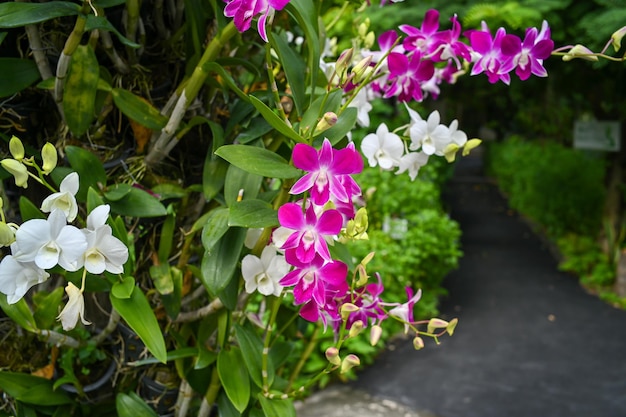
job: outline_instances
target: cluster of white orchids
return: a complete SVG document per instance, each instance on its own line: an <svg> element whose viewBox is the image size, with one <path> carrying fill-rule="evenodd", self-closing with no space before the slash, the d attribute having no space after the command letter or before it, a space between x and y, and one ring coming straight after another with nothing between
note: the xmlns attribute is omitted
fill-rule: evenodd
<svg viewBox="0 0 626 417"><path fill-rule="evenodd" d="M91 324L84 318L84 291L87 272L96 275L102 274L106 271L115 274L121 273L129 255L128 248L119 239L112 235L112 228L106 224L109 217L110 207L105 204L95 207L87 216L86 221L80 220L76 195L79 189L79 175L73 171L61 181L58 191L43 177L51 173L57 163L57 152L52 144L46 143L42 149L41 155L43 163L40 167L34 157L26 158L23 145L15 135L10 141L9 147L12 157L0 161L1 166L13 175L18 186L28 188L28 179L32 178L53 192L42 201L40 209L43 213L49 213L47 219L41 218L29 219L21 224L7 223L0 198L0 247L10 247L10 254L3 257L0 263L0 292L6 295L8 304L17 303L32 286L45 282L51 276L48 271L57 266L68 272L83 270L80 288L68 281L65 290L69 298L58 317L65 331L75 327L79 319L85 324ZM81 229L71 224L75 221L86 226ZM32 173L29 168L34 169L37 174Z"/></svg>

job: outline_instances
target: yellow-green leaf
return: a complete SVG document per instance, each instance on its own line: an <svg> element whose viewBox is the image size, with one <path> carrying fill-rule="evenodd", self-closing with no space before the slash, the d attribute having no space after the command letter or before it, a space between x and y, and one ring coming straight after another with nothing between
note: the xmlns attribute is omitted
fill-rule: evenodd
<svg viewBox="0 0 626 417"><path fill-rule="evenodd" d="M63 96L63 106L67 124L72 134L78 137L83 135L89 128L95 117L95 102L99 78L99 67L97 59L93 50L89 45L79 45L76 50L72 55L68 74L65 84Z"/></svg>

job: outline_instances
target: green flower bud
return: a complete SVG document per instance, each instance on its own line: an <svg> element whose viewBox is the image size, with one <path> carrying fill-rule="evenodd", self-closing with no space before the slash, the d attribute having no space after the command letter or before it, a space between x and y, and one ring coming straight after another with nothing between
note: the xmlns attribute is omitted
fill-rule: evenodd
<svg viewBox="0 0 626 417"><path fill-rule="evenodd" d="M324 131L329 129L337 123L338 117L334 112L326 112L318 123L314 131L314 136Z"/></svg>
<svg viewBox="0 0 626 417"><path fill-rule="evenodd" d="M6 159L0 161L0 165L6 170L14 176L16 185L20 187L27 188L28 172L26 167L20 162L14 159Z"/></svg>
<svg viewBox="0 0 626 417"><path fill-rule="evenodd" d="M341 365L341 359L339 355L339 350L334 347L330 347L325 351L325 355L328 361L333 365L337 366Z"/></svg>
<svg viewBox="0 0 626 417"><path fill-rule="evenodd" d="M372 346L375 346L378 342L379 341L382 334L382 327L378 325L374 325L371 327L370 334L370 342Z"/></svg>
<svg viewBox="0 0 626 417"><path fill-rule="evenodd" d="M4 222L0 222L0 247L7 247L11 245L15 240L15 230L8 225Z"/></svg>
<svg viewBox="0 0 626 417"><path fill-rule="evenodd" d="M346 320L349 316L350 314L359 310L359 307L351 303L345 303L341 306L340 310L341 314L343 320Z"/></svg>
<svg viewBox="0 0 626 417"><path fill-rule="evenodd" d="M341 363L341 368L340 373L344 373L348 371L354 367L360 365L360 360L357 356L353 354L348 354Z"/></svg>
<svg viewBox="0 0 626 417"><path fill-rule="evenodd" d="M437 329L443 328L447 328L449 324L447 321L441 319L435 318L431 318L428 324L428 328L427 331L428 333L432 333Z"/></svg>
<svg viewBox="0 0 626 417"><path fill-rule="evenodd" d="M612 45L614 48L615 52L619 51L621 47L621 42L622 38L626 35L626 26L625 26L613 33L611 37Z"/></svg>
<svg viewBox="0 0 626 417"><path fill-rule="evenodd" d="M446 328L446 332L451 336L452 336L456 327L458 323L458 319L457 318L453 318L455 319L451 320Z"/></svg>
<svg viewBox="0 0 626 417"><path fill-rule="evenodd" d="M467 141L463 148L462 155L463 156L467 156L470 152L472 150L477 147L482 143L481 139L474 138Z"/></svg>
<svg viewBox="0 0 626 417"><path fill-rule="evenodd" d="M359 83L368 77L372 70L370 66L372 59L371 55L363 59L353 67L352 72L354 75L354 82Z"/></svg>
<svg viewBox="0 0 626 417"><path fill-rule="evenodd" d="M423 347L424 349L424 341L418 336L416 336L413 341L413 345L416 351L417 350L421 350Z"/></svg>
<svg viewBox="0 0 626 417"><path fill-rule="evenodd" d="M563 61L569 61L576 58L579 58L590 61L598 61L598 57L592 54L594 53L590 49L580 44L577 44L568 51L562 58Z"/></svg>
<svg viewBox="0 0 626 417"><path fill-rule="evenodd" d="M343 80L343 78L349 66L352 61L353 53L353 48L350 48L343 51L340 55L336 62L335 70L339 78Z"/></svg>
<svg viewBox="0 0 626 417"><path fill-rule="evenodd" d="M362 330L364 325L362 320L356 320L352 325L349 331L349 337L352 338L358 336Z"/></svg>
<svg viewBox="0 0 626 417"><path fill-rule="evenodd" d="M58 158L57 151L55 147L50 142L46 142L42 149L41 154L43 162L43 166L42 169L44 174L46 175L53 171L57 164Z"/></svg>
<svg viewBox="0 0 626 417"><path fill-rule="evenodd" d="M20 139L15 136L12 136L9 143L9 148L10 152L14 159L18 161L20 161L24 158L25 154L24 148L22 143Z"/></svg>

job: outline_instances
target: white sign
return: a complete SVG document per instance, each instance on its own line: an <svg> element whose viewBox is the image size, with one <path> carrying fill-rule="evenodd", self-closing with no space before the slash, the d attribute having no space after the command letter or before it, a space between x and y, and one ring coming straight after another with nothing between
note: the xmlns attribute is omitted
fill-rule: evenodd
<svg viewBox="0 0 626 417"><path fill-rule="evenodd" d="M574 125L574 147L578 149L598 150L600 151L619 152L621 140L621 131L620 122L616 121L576 121Z"/></svg>

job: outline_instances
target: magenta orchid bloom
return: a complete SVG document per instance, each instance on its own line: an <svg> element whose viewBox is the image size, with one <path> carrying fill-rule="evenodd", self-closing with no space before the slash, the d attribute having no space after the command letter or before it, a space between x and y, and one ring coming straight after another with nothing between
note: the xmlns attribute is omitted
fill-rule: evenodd
<svg viewBox="0 0 626 417"><path fill-rule="evenodd" d="M510 76L509 72L514 69L514 63L503 54L501 48L502 41L506 35L505 28L499 28L496 32L495 37L492 36L487 26L483 21L483 30L471 31L469 37L472 48L477 58L471 71L471 75L476 75L484 72L488 77L489 83L496 83L499 79L506 84L510 84Z"/></svg>
<svg viewBox="0 0 626 417"><path fill-rule="evenodd" d="M455 14L451 19L452 25L452 29L440 32L434 35L436 48L436 59L439 61L453 60L455 63L458 70L462 67L459 57L467 61L471 61L471 56L470 51L467 45L459 40L461 33L461 26Z"/></svg>
<svg viewBox="0 0 626 417"><path fill-rule="evenodd" d="M390 315L398 318L405 323L405 333L407 333L409 328L408 323L412 323L414 320L413 309L414 305L421 297L421 290L418 290L415 296L411 287L406 287L406 291L408 300L406 303L400 304L394 304L397 306L392 309L389 312Z"/></svg>
<svg viewBox="0 0 626 417"><path fill-rule="evenodd" d="M389 98L396 95L400 101L405 102L412 99L419 102L423 99L423 93L421 84L431 79L434 73L434 65L432 61L428 60L422 60L421 54L416 50L410 58L403 54L395 53L390 53L388 57L389 75L389 85L384 87L385 91L384 98Z"/></svg>
<svg viewBox="0 0 626 417"><path fill-rule="evenodd" d="M346 328L350 329L353 323L360 320L366 328L370 319L375 323L379 323L386 318L386 313L382 308L383 302L380 296L385 289L380 276L377 272L376 274L378 282L369 284L357 290L355 294L348 294L346 298L338 304L340 305L346 302L350 302L359 307L358 311L351 313L347 320ZM337 323L339 326L341 323Z"/></svg>
<svg viewBox="0 0 626 417"><path fill-rule="evenodd" d="M554 48L554 43L550 38L550 31L545 20L540 34L536 28L527 28L523 42L516 35L506 35L502 41L502 53L510 57L512 63L515 67L515 71L521 80L525 80L529 78L531 74L541 77L547 77L547 72L543 66L543 60L548 58L551 54Z"/></svg>
<svg viewBox="0 0 626 417"><path fill-rule="evenodd" d="M342 177L361 172L363 168L363 161L360 155L353 146L338 150L333 149L329 140L325 139L319 151L307 144L298 144L294 147L293 154L294 166L309 172L294 184L290 191L291 194L299 194L311 189L311 199L314 204L322 206L332 198L342 202L350 202L354 186L350 183L351 189L347 190L342 181Z"/></svg>
<svg viewBox="0 0 626 417"><path fill-rule="evenodd" d="M266 30L266 22L269 17L273 16L275 10L282 10L289 2L289 0L225 0L227 4L224 11L225 16L234 18L234 23L237 29L241 32L245 32L250 28L252 19L256 16L260 15L258 22L258 32L262 39L266 42L268 41Z"/></svg>
<svg viewBox="0 0 626 417"><path fill-rule="evenodd" d="M294 231L286 240L280 249L286 249L286 255L296 254L295 256L300 262L307 263L312 262L317 253L323 259L327 261L331 261L331 257L324 236L333 236L338 234L341 230L343 223L342 215L336 210L332 209L324 211L318 218L312 205L308 207L304 214L300 205L296 203L286 203L278 209L278 218L281 226L294 230Z"/></svg>
<svg viewBox="0 0 626 417"><path fill-rule="evenodd" d="M439 26L439 11L435 9L431 9L426 12L424 19L420 28L412 27L414 26L404 24L399 26L400 30L407 35L403 42L404 48L408 51L419 51L424 55L429 55L436 47L435 41Z"/></svg>
<svg viewBox="0 0 626 417"><path fill-rule="evenodd" d="M333 293L340 292L345 293L349 289L346 279L348 271L347 265L339 261L334 261L326 262L321 256L317 255L313 258L311 262L301 262L299 258L294 254L290 252L286 252L285 257L288 263L297 268L286 274L278 283L284 287L289 287L294 286L293 292L295 304L297 305L312 301L319 306L324 306L326 303L327 291Z"/></svg>

